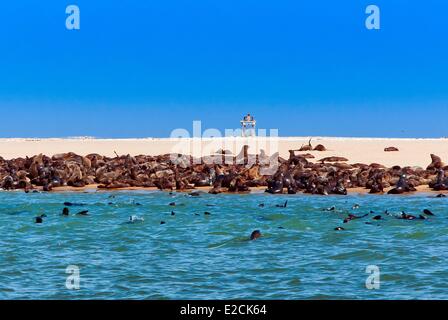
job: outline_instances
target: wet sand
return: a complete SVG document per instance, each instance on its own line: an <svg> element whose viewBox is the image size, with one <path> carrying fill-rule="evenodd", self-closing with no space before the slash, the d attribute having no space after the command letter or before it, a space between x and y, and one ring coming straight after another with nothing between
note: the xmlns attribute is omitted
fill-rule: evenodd
<svg viewBox="0 0 448 320"><path fill-rule="evenodd" d="M99 192L103 191L107 192L116 191L159 191L156 187L147 188L141 187L120 188L112 189L108 189L98 188L98 185L88 185L82 188L68 187L57 187L53 188L52 192ZM443 194L448 195L448 191L435 191L431 189L426 185L416 187L417 191L403 194L398 196L403 196L422 193L426 193L434 195ZM360 194L369 194L370 189L360 188L349 188L347 190L349 195ZM187 193L195 191L200 191L208 193L212 188L210 187L199 187L189 190L183 190L178 192ZM264 193L267 187L252 187L248 193ZM386 188L384 193L380 193L375 195L386 195L389 190L394 187ZM301 192L297 194L301 194L310 195ZM223 193L233 194L235 193L224 192ZM174 193L178 191L173 190Z"/></svg>

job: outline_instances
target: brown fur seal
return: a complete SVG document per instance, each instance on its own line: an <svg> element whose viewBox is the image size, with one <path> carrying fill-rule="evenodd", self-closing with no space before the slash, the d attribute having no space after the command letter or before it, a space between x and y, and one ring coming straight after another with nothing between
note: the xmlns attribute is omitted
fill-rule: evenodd
<svg viewBox="0 0 448 320"><path fill-rule="evenodd" d="M256 230L254 231L253 231L250 237L250 240L255 240L261 237L262 235L260 231L261 230Z"/></svg>
<svg viewBox="0 0 448 320"><path fill-rule="evenodd" d="M397 183L395 188L391 189L388 193L389 194L401 194L407 192L411 192L416 191L415 187L407 181L406 175L402 174L404 175L401 175Z"/></svg>

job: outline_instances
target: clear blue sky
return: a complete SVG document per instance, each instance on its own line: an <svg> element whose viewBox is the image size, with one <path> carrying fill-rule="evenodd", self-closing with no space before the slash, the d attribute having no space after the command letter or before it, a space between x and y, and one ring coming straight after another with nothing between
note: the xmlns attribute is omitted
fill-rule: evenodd
<svg viewBox="0 0 448 320"><path fill-rule="evenodd" d="M332 1L314 0L210 0L116 1L94 0L48 1L15 0L2 2L0 6L0 106L1 116L0 137L52 137L88 135L100 137L167 137L174 128L191 128L193 120L202 120L205 128L235 128L243 114L250 112L255 115L261 128L279 128L281 136L296 135L430 137L448 136L448 0L411 1L407 0ZM365 9L368 4L377 4L381 9L381 31L369 31L364 27ZM65 27L65 6L76 3L81 9L81 31L68 31ZM166 124L161 120L170 116L173 122Z"/></svg>

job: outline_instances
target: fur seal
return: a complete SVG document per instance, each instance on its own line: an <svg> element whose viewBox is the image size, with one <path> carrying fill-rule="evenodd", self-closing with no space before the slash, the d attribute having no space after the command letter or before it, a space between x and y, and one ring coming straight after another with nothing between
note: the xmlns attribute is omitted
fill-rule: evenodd
<svg viewBox="0 0 448 320"><path fill-rule="evenodd" d="M75 214L78 215L87 216L89 211L87 210L83 210L85 211L81 211Z"/></svg>
<svg viewBox="0 0 448 320"><path fill-rule="evenodd" d="M407 178L405 174L402 174L399 179L397 183L395 188L391 189L388 193L389 194L403 194L401 193L416 191L415 187L407 181Z"/></svg>
<svg viewBox="0 0 448 320"><path fill-rule="evenodd" d="M332 157L326 157L318 161L322 163L322 164L326 162L347 162L348 160L347 158L335 156L330 156Z"/></svg>
<svg viewBox="0 0 448 320"><path fill-rule="evenodd" d="M441 169L441 168L445 166L445 165L442 161L440 157L434 154L430 154L432 162L431 163L427 168L427 170Z"/></svg>
<svg viewBox="0 0 448 320"><path fill-rule="evenodd" d="M313 149L311 142L312 139L310 138L308 142L308 145L302 145L300 149L298 150L301 151L312 151Z"/></svg>
<svg viewBox="0 0 448 320"><path fill-rule="evenodd" d="M265 192L273 194L278 194L283 193L283 179L279 180L269 180L268 183L268 187Z"/></svg>
<svg viewBox="0 0 448 320"><path fill-rule="evenodd" d="M47 217L47 215L45 214L43 214L39 216L34 218L35 222L35 223L39 224L43 223L43 218Z"/></svg>
<svg viewBox="0 0 448 320"><path fill-rule="evenodd" d="M427 218L425 217L421 215L420 214L418 218L415 216L407 214L403 211L399 217L398 218L398 219L409 220L415 220L417 219L424 220Z"/></svg>
<svg viewBox="0 0 448 320"><path fill-rule="evenodd" d="M360 219L368 216L368 214L367 214L360 216L356 216L352 214L349 214L348 217L343 220L343 223L347 223L351 221L356 219Z"/></svg>
<svg viewBox="0 0 448 320"><path fill-rule="evenodd" d="M439 169L437 175L436 181L429 184L429 187L436 191L448 190L448 178L445 178L445 173L443 169Z"/></svg>
<svg viewBox="0 0 448 320"><path fill-rule="evenodd" d="M62 213L63 216L69 216L69 208L65 207L64 206Z"/></svg>
<svg viewBox="0 0 448 320"><path fill-rule="evenodd" d="M331 193L334 194L343 195L347 195L347 190L344 185L342 179L339 179L335 187L331 189Z"/></svg>
<svg viewBox="0 0 448 320"><path fill-rule="evenodd" d="M256 230L254 231L253 231L250 237L250 240L255 240L261 237L262 235L260 231L261 230Z"/></svg>
<svg viewBox="0 0 448 320"><path fill-rule="evenodd" d="M319 144L312 150L317 151L321 151L319 152L327 151L327 150L324 145L320 144Z"/></svg>
<svg viewBox="0 0 448 320"><path fill-rule="evenodd" d="M277 208L286 208L288 203L287 199L284 204L280 205L276 205Z"/></svg>
<svg viewBox="0 0 448 320"><path fill-rule="evenodd" d="M424 209L423 212L425 215L431 216L435 216L430 210L426 209Z"/></svg>
<svg viewBox="0 0 448 320"><path fill-rule="evenodd" d="M64 203L63 205L67 207L74 206L85 206L85 204L81 203L74 203L68 202L64 202Z"/></svg>

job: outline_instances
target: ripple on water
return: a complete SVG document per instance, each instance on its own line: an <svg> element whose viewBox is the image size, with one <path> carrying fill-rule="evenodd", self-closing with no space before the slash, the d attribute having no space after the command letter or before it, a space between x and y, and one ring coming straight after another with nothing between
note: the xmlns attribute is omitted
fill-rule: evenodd
<svg viewBox="0 0 448 320"><path fill-rule="evenodd" d="M377 299L435 298L448 299L447 278L444 263L448 258L448 199L429 198L423 195L404 197L349 196L345 197L289 196L275 196L263 194L214 196L206 194L196 197L158 192L121 192L27 194L1 192L0 197L0 244L2 251L0 262L0 298L5 299L233 299ZM386 209L397 214L403 210L412 214L420 214L424 208L429 208L437 215L426 221L403 221L385 215L383 221L368 226L371 216L342 225L342 220L348 213L361 214L372 210L380 215ZM81 267L81 290L73 292L65 289L66 267L71 264ZM365 288L367 265L377 265L381 271L381 290L373 292ZM86 204L81 207L70 207L71 213L89 209L90 217L73 216L63 218L60 214L65 201ZM138 215L146 220L140 224L127 224L130 215ZM248 240L252 230L260 229L264 237L254 241ZM43 213L47 215L42 225L33 224L33 217ZM274 207L288 199L288 208ZM322 210L333 206L337 207L334 213ZM336 226L342 226L347 230L334 232ZM167 205L174 200L178 204L174 207ZM360 209L352 209L353 204L360 204Z"/></svg>

